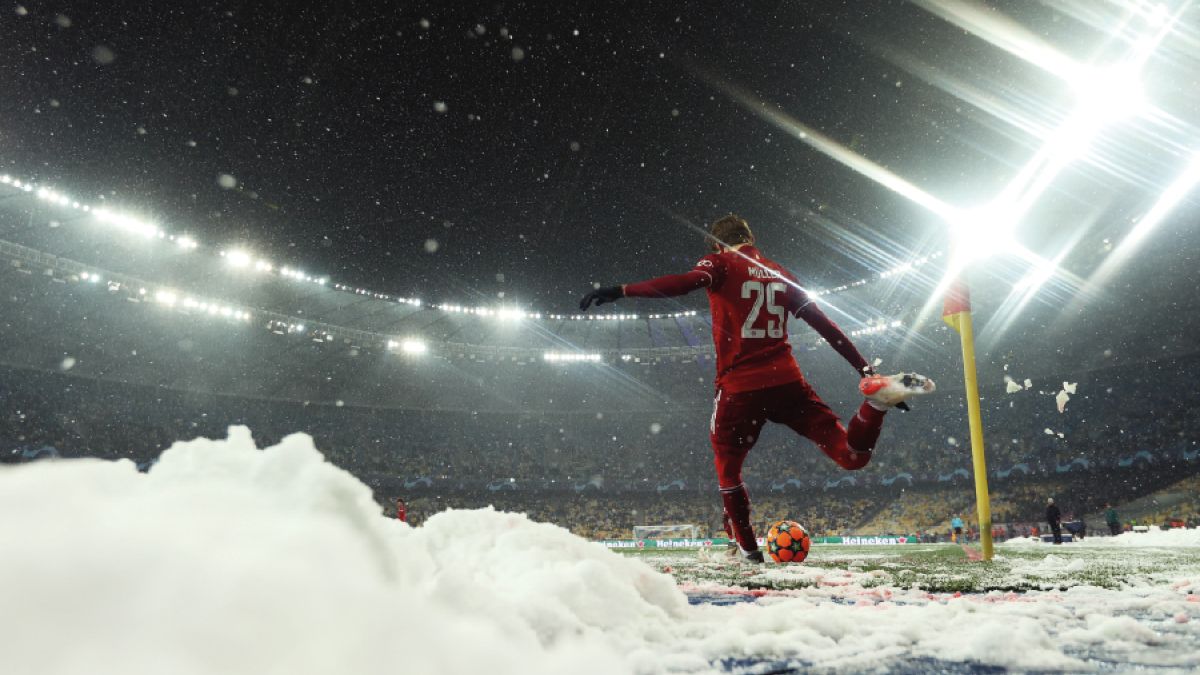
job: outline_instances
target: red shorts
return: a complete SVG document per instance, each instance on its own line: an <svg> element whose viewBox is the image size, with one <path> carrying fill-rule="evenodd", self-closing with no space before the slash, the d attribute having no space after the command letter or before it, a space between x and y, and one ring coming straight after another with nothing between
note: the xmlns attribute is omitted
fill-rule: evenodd
<svg viewBox="0 0 1200 675"><path fill-rule="evenodd" d="M748 451L756 442L763 426L768 421L786 425L798 433L814 440L823 440L829 429L840 425L839 419L804 379L764 389L730 393L719 389L716 395L710 426L710 438L714 447L721 446Z"/></svg>

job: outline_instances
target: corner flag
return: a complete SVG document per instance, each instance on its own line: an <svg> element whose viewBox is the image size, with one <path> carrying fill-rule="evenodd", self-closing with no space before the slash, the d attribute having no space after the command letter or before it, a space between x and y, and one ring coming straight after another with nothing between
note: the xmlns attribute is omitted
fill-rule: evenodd
<svg viewBox="0 0 1200 675"><path fill-rule="evenodd" d="M969 290L965 280L960 277L953 282L948 289L945 297L942 318L949 326L958 332L962 333L962 316L971 311Z"/></svg>
<svg viewBox="0 0 1200 675"><path fill-rule="evenodd" d="M965 276L959 276L950 285L945 296L942 319L952 328L959 333L963 356L964 376L976 493L980 540L983 560L991 561L993 554L993 545L991 534L992 524L978 387L969 291Z"/></svg>

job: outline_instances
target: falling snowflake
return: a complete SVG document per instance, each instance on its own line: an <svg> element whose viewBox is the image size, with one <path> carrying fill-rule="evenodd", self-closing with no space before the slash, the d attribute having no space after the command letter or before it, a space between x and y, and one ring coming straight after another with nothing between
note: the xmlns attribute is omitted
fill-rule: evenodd
<svg viewBox="0 0 1200 675"><path fill-rule="evenodd" d="M108 65L114 62L116 57L115 53L108 47L104 45L98 45L93 48L91 55L94 61L101 65Z"/></svg>

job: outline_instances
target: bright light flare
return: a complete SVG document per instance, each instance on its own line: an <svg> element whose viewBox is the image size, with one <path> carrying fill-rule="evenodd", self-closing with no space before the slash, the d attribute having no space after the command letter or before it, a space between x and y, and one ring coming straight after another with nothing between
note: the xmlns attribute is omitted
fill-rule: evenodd
<svg viewBox="0 0 1200 675"><path fill-rule="evenodd" d="M178 300L177 296L174 292L166 290L160 290L155 295L155 300L159 303L171 307L175 306Z"/></svg>
<svg viewBox="0 0 1200 675"><path fill-rule="evenodd" d="M1154 229L1158 227L1162 222L1200 182L1200 151L1197 151L1179 175L1162 193L1154 205L1138 220L1136 224L1088 281L1089 285L1095 287L1104 285L1109 277L1114 274Z"/></svg>
<svg viewBox="0 0 1200 675"><path fill-rule="evenodd" d="M944 218L954 216L955 208L881 165L861 155L787 114L774 105L737 86L706 74L706 79L746 110L839 163Z"/></svg>
<svg viewBox="0 0 1200 675"><path fill-rule="evenodd" d="M949 230L952 242L951 261L951 269L961 269L973 262L992 255L1012 252L1018 246L1015 237L1016 221L1011 215L1011 209L1001 204L987 206L961 212L958 216L948 221Z"/></svg>
<svg viewBox="0 0 1200 675"><path fill-rule="evenodd" d="M243 268L249 266L252 261L252 256L247 252L240 250L233 250L222 253L223 257L225 257L229 265L238 268Z"/></svg>
<svg viewBox="0 0 1200 675"><path fill-rule="evenodd" d="M420 355L425 354L428 350L427 344L424 341L410 338L400 341L400 348L403 353L411 355Z"/></svg>
<svg viewBox="0 0 1200 675"><path fill-rule="evenodd" d="M1134 62L1125 62L1114 66L1106 67L1081 66L1069 82L1076 95L1077 103L1085 115L1104 123L1110 123L1138 116L1147 110L1148 104L1138 65Z"/></svg>
<svg viewBox="0 0 1200 675"><path fill-rule="evenodd" d="M1116 253L1123 255L1130 249L1137 246L1192 190L1200 181L1200 152L1196 152L1181 174L1166 189L1152 208L1139 220L1134 228L1119 245Z"/></svg>
<svg viewBox="0 0 1200 675"><path fill-rule="evenodd" d="M587 362L599 362L602 358L599 353L563 352L544 352L543 357L544 362L564 363Z"/></svg>
<svg viewBox="0 0 1200 675"><path fill-rule="evenodd" d="M125 214L114 212L104 208L96 208L91 211L92 215L100 222L118 227L120 229L149 238L163 235L162 231L155 225Z"/></svg>

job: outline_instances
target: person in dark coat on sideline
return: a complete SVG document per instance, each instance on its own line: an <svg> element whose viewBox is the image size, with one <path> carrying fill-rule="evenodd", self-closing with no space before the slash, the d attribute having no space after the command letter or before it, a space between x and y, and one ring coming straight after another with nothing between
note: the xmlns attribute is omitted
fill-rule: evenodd
<svg viewBox="0 0 1200 675"><path fill-rule="evenodd" d="M1057 545L1062 544L1061 527L1061 513L1058 507L1054 503L1053 498L1048 498L1047 503L1046 518L1053 533L1053 543Z"/></svg>
<svg viewBox="0 0 1200 675"><path fill-rule="evenodd" d="M1112 536L1116 536L1121 534L1123 529L1116 510L1112 506L1110 503L1106 503L1105 520Z"/></svg>

